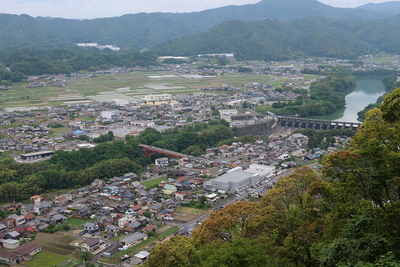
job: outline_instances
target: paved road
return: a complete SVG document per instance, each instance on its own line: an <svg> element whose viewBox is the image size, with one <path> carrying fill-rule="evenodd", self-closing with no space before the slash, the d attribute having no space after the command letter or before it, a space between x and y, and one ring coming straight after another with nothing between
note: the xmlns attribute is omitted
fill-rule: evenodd
<svg viewBox="0 0 400 267"><path fill-rule="evenodd" d="M111 242L111 245L90 259L90 262L95 264L96 265L98 264L97 261L101 256L104 253L111 252L109 253L113 254L117 252L118 252L118 241L108 241ZM81 263L82 264L76 265L79 267L85 267L85 264ZM111 253L112 252L114 253Z"/></svg>

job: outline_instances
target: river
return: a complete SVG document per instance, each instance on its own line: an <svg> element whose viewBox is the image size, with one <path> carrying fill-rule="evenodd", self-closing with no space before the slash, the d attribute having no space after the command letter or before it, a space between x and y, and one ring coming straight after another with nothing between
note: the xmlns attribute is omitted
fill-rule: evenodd
<svg viewBox="0 0 400 267"><path fill-rule="evenodd" d="M375 103L379 96L383 95L385 92L385 87L382 81L383 77L377 76L371 76L365 77L357 77L357 83L355 87L349 90L349 91L345 98L346 102L346 107L338 110L331 114L327 115L313 116L308 117L312 118L330 120L335 120L347 122L357 122L357 113L363 109L368 105L372 103Z"/></svg>

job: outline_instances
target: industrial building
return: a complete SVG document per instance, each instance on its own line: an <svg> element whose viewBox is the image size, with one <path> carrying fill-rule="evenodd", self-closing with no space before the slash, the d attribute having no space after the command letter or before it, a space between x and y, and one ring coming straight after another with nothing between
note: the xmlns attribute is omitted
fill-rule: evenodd
<svg viewBox="0 0 400 267"><path fill-rule="evenodd" d="M145 100L148 102L155 101L168 101L172 100L172 95L170 94L166 94L166 93L164 94L155 94L157 95L150 94L145 96Z"/></svg>
<svg viewBox="0 0 400 267"><path fill-rule="evenodd" d="M211 180L211 186L219 190L234 192L235 192L239 191L243 189L247 186L250 186L259 182L261 179L260 175L242 171L240 170L237 170L230 172L223 175L215 179Z"/></svg>
<svg viewBox="0 0 400 267"><path fill-rule="evenodd" d="M266 177L269 177L274 174L275 168L271 166L262 165L256 164L252 164L248 169L244 170L240 167L235 168L230 170L223 175L215 179L209 181L203 186L209 185L214 188L218 190L227 191L234 193L242 190L249 186L251 186L258 183Z"/></svg>

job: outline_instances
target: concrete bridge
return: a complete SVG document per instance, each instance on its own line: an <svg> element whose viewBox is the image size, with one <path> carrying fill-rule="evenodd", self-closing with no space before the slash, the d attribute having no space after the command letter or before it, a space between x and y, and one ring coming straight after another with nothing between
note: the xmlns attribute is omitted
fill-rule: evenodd
<svg viewBox="0 0 400 267"><path fill-rule="evenodd" d="M143 144L139 144L139 146L144 152L146 157L149 158L153 155L157 153L160 153L165 155L171 158L183 158L188 156L188 155L181 153L165 149L147 145Z"/></svg>
<svg viewBox="0 0 400 267"><path fill-rule="evenodd" d="M358 130L362 124L359 122L344 122L328 120L316 119L305 118L280 116L276 116L278 121L278 125L295 128L306 129L324 130L339 129L347 129Z"/></svg>

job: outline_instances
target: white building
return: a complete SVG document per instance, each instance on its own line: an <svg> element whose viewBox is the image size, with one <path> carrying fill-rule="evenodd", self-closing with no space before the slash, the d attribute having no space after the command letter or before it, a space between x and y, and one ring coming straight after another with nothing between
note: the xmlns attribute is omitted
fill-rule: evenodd
<svg viewBox="0 0 400 267"><path fill-rule="evenodd" d="M163 158L159 158L155 160L155 165L158 166L163 167L167 167L169 163L169 161L168 157L161 157Z"/></svg>
<svg viewBox="0 0 400 267"><path fill-rule="evenodd" d="M118 106L125 106L129 104L129 101L124 99L113 99L112 101Z"/></svg>
<svg viewBox="0 0 400 267"><path fill-rule="evenodd" d="M77 43L78 46L83 47L97 47L98 45L98 43Z"/></svg>
<svg viewBox="0 0 400 267"><path fill-rule="evenodd" d="M108 110L106 111L102 111L100 115L102 118L109 119L118 118L120 115L120 111L118 110Z"/></svg>
<svg viewBox="0 0 400 267"><path fill-rule="evenodd" d="M255 174L259 174L261 179L270 175L274 174L275 170L275 167L271 166L264 165L258 164L251 164L248 169L244 170L244 172L252 173Z"/></svg>
<svg viewBox="0 0 400 267"><path fill-rule="evenodd" d="M220 115L234 115L238 114L238 113L237 109L222 109L220 110L219 111Z"/></svg>
<svg viewBox="0 0 400 267"><path fill-rule="evenodd" d="M247 187L253 185L261 181L261 177L257 172L256 174L239 170L235 170L225 174L215 179L211 180L211 186L219 190L234 192L236 192L246 188Z"/></svg>
<svg viewBox="0 0 400 267"><path fill-rule="evenodd" d="M145 100L148 102L155 101L168 101L172 100L172 95L170 94L160 94L152 95L154 94L150 94L145 96Z"/></svg>

